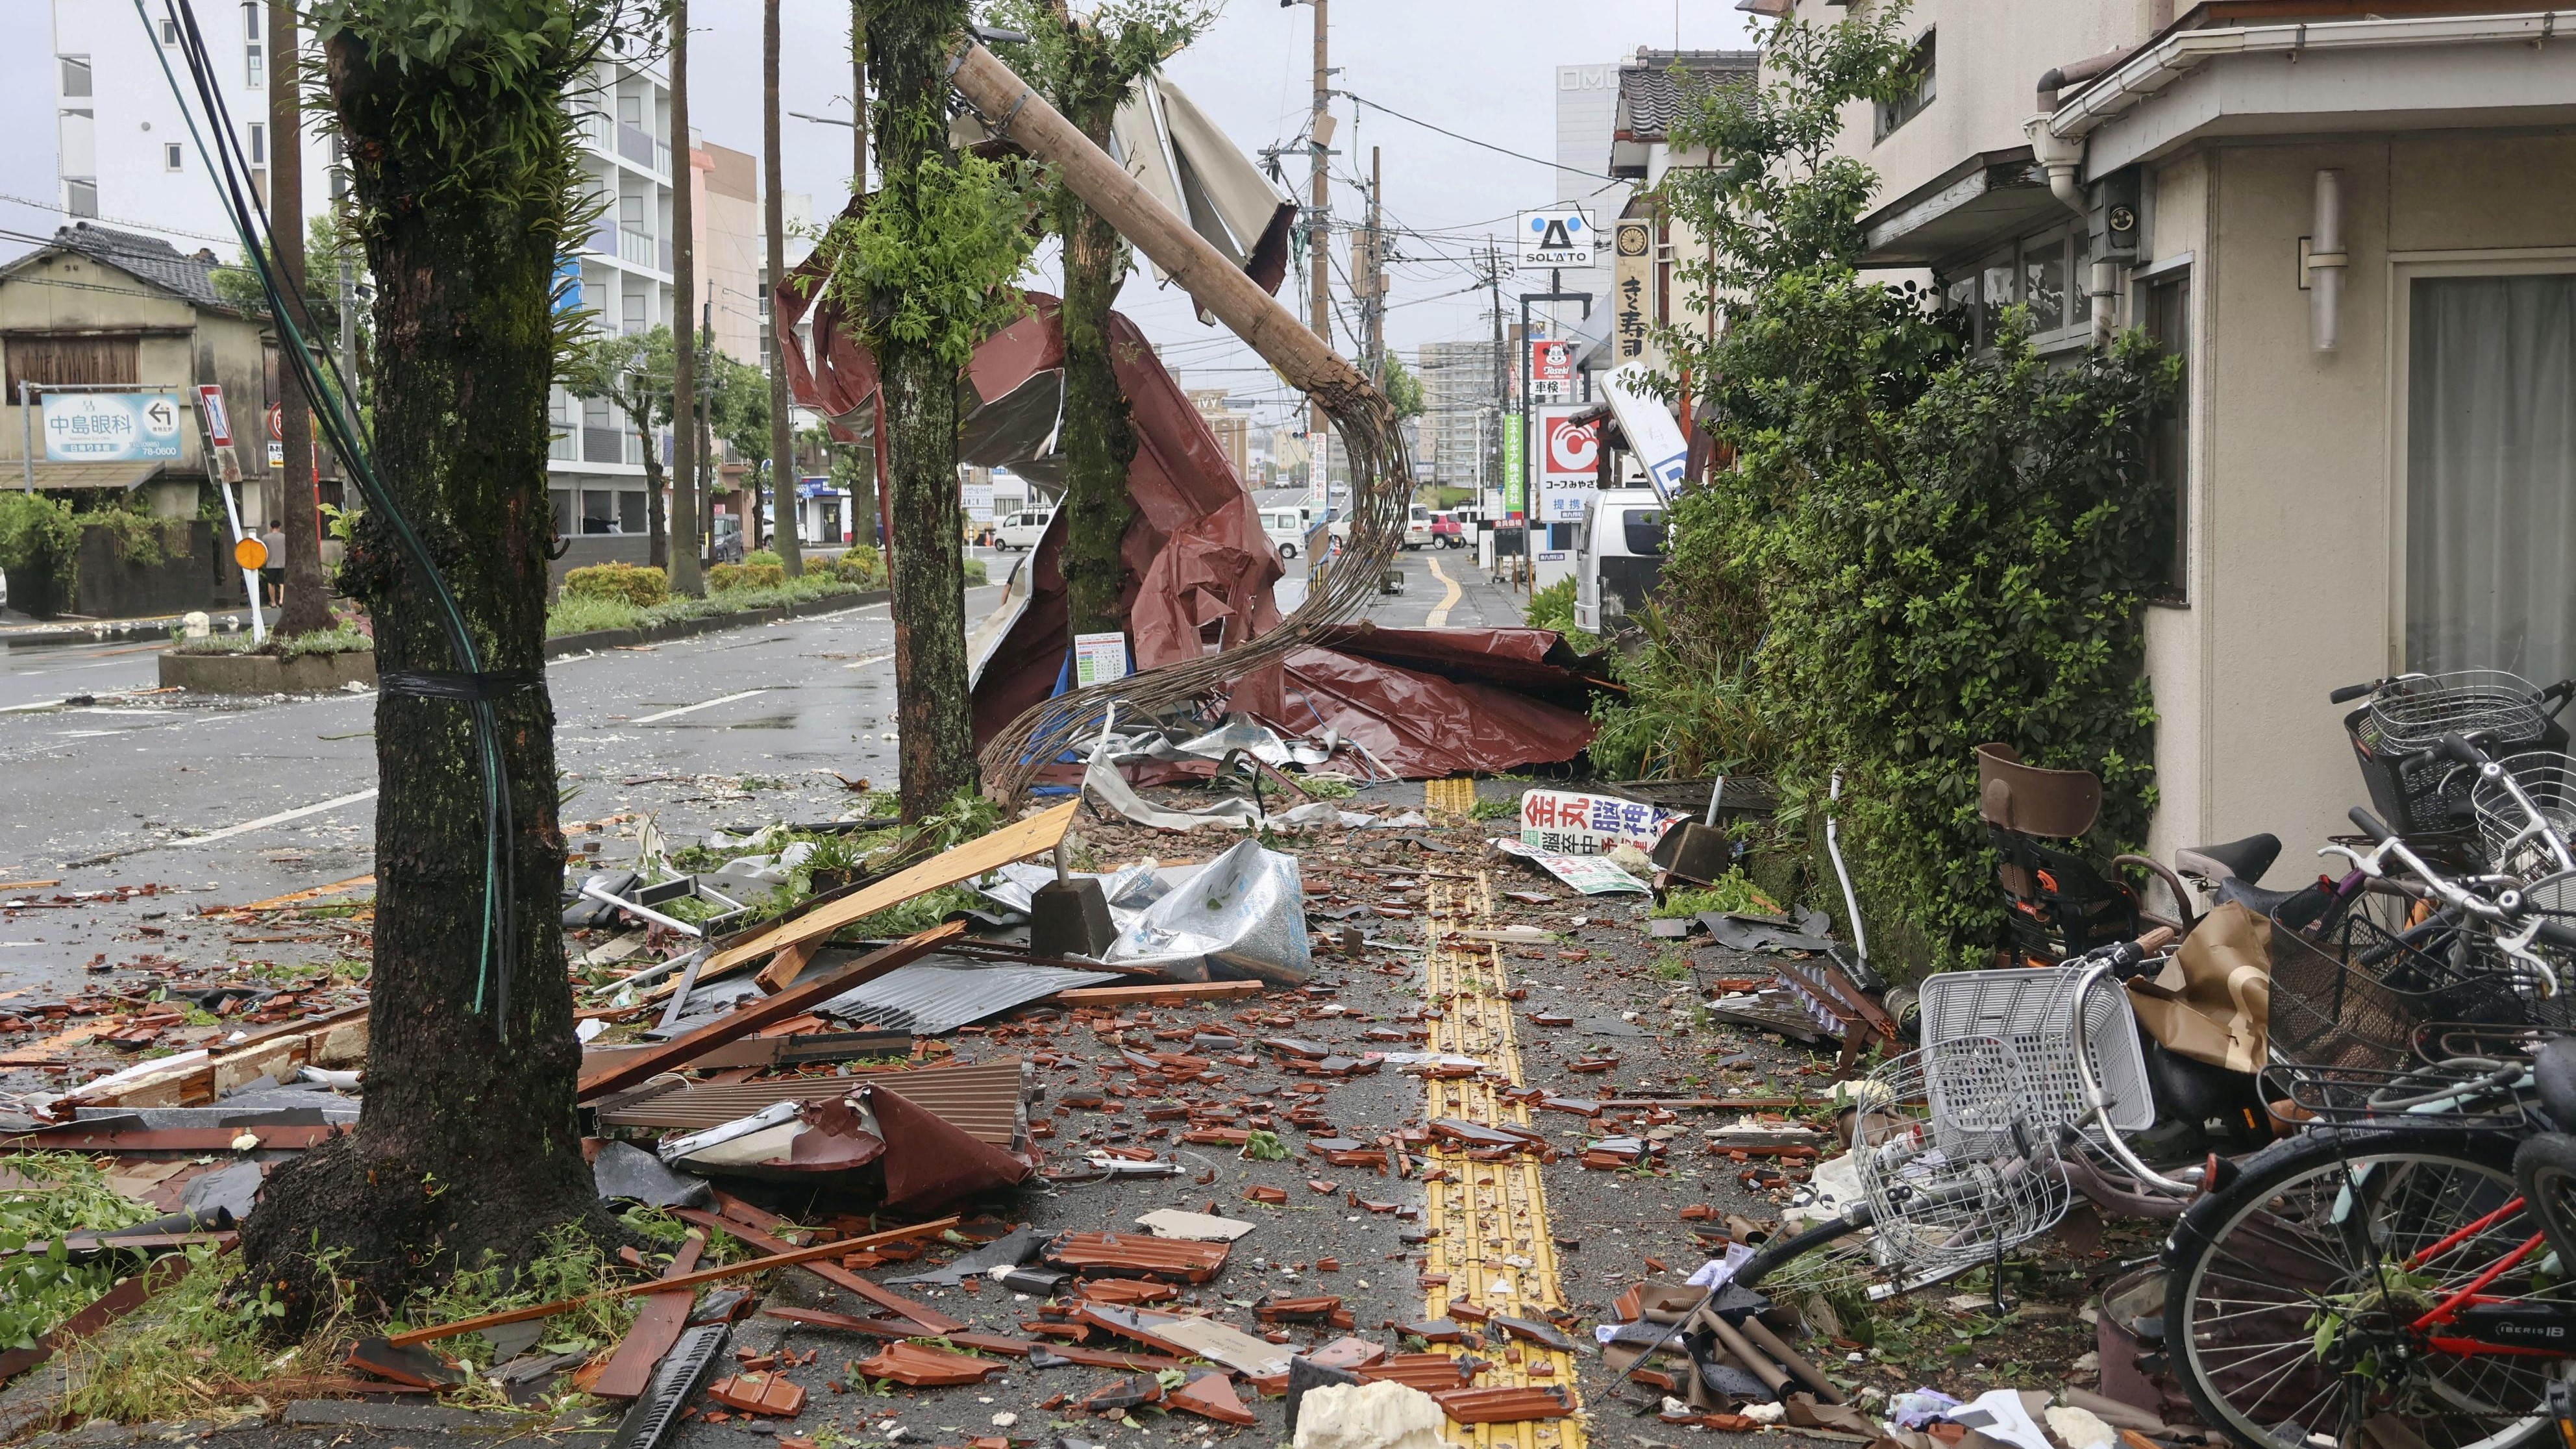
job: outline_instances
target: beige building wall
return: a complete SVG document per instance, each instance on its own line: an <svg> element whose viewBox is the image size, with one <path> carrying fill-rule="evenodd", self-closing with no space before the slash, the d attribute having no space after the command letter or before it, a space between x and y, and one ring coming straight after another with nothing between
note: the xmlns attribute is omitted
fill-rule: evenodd
<svg viewBox="0 0 2576 1449"><path fill-rule="evenodd" d="M2305 873L2305 853L2329 835L2350 832L2344 811L2367 799L2328 690L2404 670L2404 317L2412 277L2516 267L2576 272L2576 197L2532 178L2576 173L2576 136L2454 136L2218 146L2155 172L2148 246L2160 260L2189 254L2194 277L2192 572L2189 608L2155 611L2148 655L2161 717L2158 766L2165 793L2153 840L2156 850L2272 830L2301 855L2283 878ZM2348 268L2337 352L2319 353L2310 345L2310 294L2296 286L2298 239L2312 230L2315 172L2341 169Z"/></svg>
<svg viewBox="0 0 2576 1449"><path fill-rule="evenodd" d="M702 140L698 146L702 184L698 215L698 260L702 302L713 303L713 345L736 361L761 366L760 279L764 260L758 157Z"/></svg>

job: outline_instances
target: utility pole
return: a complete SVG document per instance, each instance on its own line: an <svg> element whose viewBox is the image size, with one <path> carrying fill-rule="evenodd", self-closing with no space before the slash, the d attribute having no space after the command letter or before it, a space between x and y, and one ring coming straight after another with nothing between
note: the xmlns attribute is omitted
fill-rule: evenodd
<svg viewBox="0 0 2576 1449"><path fill-rule="evenodd" d="M1381 149L1373 145L1371 149L1371 169L1369 202L1365 226L1367 295L1363 303L1363 314L1367 320L1367 371L1372 381L1384 385L1384 319L1387 284L1384 270L1385 248L1381 206L1382 200Z"/></svg>
<svg viewBox="0 0 2576 1449"><path fill-rule="evenodd" d="M291 636L330 628L331 616L319 552L319 529L310 405L292 364L278 369L281 447L280 510L270 517L283 523L284 557L268 564L284 572L278 634ZM292 315L310 316L306 307L299 52L298 19L291 0L269 0L269 197L274 255ZM280 327L280 345L292 345Z"/></svg>
<svg viewBox="0 0 2576 1449"><path fill-rule="evenodd" d="M766 0L764 20L764 227L766 235L764 311L770 320L767 362L771 416L770 487L777 515L776 546L788 577L801 576L801 496L793 454L792 405L784 361L790 342L774 297L784 280L782 128L780 90L781 40L781 0ZM758 516L758 483L753 486L753 515ZM854 134L864 135L864 127L854 128Z"/></svg>
<svg viewBox="0 0 2576 1449"><path fill-rule="evenodd" d="M1509 375L1499 286L1500 268L1498 245L1488 240L1488 280L1493 328L1493 354L1495 397L1493 413L1495 424L1493 436L1488 444L1490 464L1484 476L1498 499L1506 499L1512 483L1503 476L1503 420L1509 408ZM1523 533L1524 561L1529 542L1525 518ZM1499 526L1504 508L1497 508L1494 523ZM1481 507L1485 500L1481 495L1478 501Z"/></svg>
<svg viewBox="0 0 2576 1449"><path fill-rule="evenodd" d="M1310 326L1329 349L1332 337L1329 291L1330 202L1328 160L1333 121L1329 110L1328 0L1310 0L1313 10L1313 56L1312 101L1309 131L1310 171L1310 202L1307 220L1310 252ZM1331 496L1329 473L1328 418L1320 402L1310 402L1309 498L1319 515L1329 510Z"/></svg>
<svg viewBox="0 0 2576 1449"><path fill-rule="evenodd" d="M670 511L674 536L670 553L671 589L676 595L703 595L696 457L697 364L695 331L697 294L694 259L694 178L688 92L688 0L674 0L670 51L671 123L673 130L673 269L675 300L671 318L674 348L673 506Z"/></svg>

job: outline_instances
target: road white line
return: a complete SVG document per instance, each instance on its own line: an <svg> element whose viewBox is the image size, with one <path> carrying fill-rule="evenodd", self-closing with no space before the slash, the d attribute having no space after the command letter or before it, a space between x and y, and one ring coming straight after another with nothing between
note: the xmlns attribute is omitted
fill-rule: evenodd
<svg viewBox="0 0 2576 1449"><path fill-rule="evenodd" d="M766 689L754 689L719 697L695 704L674 708L623 722L637 725L653 723L720 705L753 697L770 692Z"/></svg>
<svg viewBox="0 0 2576 1449"><path fill-rule="evenodd" d="M862 658L843 665L844 669L857 669L891 660L894 656L890 652Z"/></svg>
<svg viewBox="0 0 2576 1449"><path fill-rule="evenodd" d="M1437 559L1431 559L1426 561L1433 577L1444 584L1446 592L1441 602L1432 609L1425 622L1425 627L1435 629L1445 627L1451 610L1462 598L1464 592L1458 582L1449 578L1441 568Z"/></svg>
<svg viewBox="0 0 2576 1449"><path fill-rule="evenodd" d="M59 698L53 700L24 703L14 705L0 706L0 713L23 712L56 708L66 704L68 700Z"/></svg>
<svg viewBox="0 0 2576 1449"><path fill-rule="evenodd" d="M362 791L310 805L281 812L204 834L166 842L173 846L193 846L206 844L274 826L307 816L335 810L373 798L378 794L377 788L371 787Z"/></svg>

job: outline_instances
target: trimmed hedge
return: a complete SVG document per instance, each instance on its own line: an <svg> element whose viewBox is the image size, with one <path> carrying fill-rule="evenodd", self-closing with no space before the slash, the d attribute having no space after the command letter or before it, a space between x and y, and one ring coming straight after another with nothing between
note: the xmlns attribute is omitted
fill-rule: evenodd
<svg viewBox="0 0 2576 1449"><path fill-rule="evenodd" d="M660 569L618 562L610 562L570 570L565 576L561 590L569 595L617 600L641 607L649 607L666 602L670 596L667 575Z"/></svg>

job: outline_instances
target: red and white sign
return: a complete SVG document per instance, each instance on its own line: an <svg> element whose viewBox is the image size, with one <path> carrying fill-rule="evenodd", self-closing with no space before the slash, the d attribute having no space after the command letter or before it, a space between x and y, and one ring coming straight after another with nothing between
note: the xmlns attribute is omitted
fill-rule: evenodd
<svg viewBox="0 0 2576 1449"><path fill-rule="evenodd" d="M1585 504L1596 495L1601 442L1599 422L1576 424L1573 419L1590 408L1569 404L1541 408L1537 416L1539 505L1533 516L1534 522L1554 524L1580 521Z"/></svg>
<svg viewBox="0 0 2576 1449"><path fill-rule="evenodd" d="M281 404L272 403L267 406L265 415L267 434L270 440L281 442L283 437L282 422L283 416Z"/></svg>
<svg viewBox="0 0 2576 1449"><path fill-rule="evenodd" d="M230 448L233 444L227 410L220 385L199 385L196 389L201 410L211 442L216 448Z"/></svg>
<svg viewBox="0 0 2576 1449"><path fill-rule="evenodd" d="M1572 342L1568 340L1537 339L1530 342L1530 397L1533 402L1561 402L1573 398L1575 372Z"/></svg>

